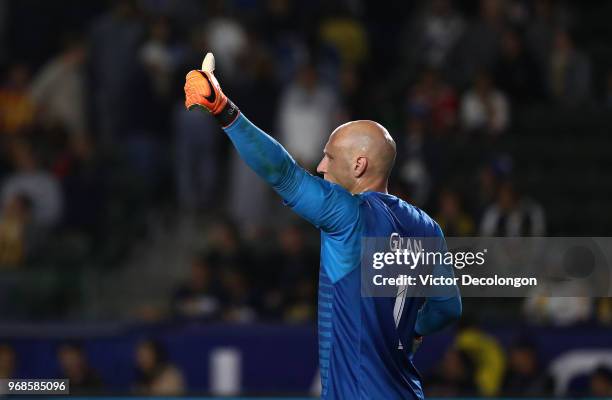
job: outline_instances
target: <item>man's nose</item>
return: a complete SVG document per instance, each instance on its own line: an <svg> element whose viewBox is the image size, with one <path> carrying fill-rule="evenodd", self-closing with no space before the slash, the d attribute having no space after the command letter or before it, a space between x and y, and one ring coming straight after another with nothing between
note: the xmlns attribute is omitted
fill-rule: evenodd
<svg viewBox="0 0 612 400"><path fill-rule="evenodd" d="M318 165L317 168L317 173L322 174L326 173L326 166L325 159L322 159Z"/></svg>

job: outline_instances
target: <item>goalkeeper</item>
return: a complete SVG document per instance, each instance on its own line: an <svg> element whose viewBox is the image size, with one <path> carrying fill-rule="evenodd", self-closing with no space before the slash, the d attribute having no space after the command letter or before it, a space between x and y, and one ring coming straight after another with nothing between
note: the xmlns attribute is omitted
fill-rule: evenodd
<svg viewBox="0 0 612 400"><path fill-rule="evenodd" d="M319 357L323 399L420 399L424 397L419 375L412 361L413 352L421 337L441 329L460 317L461 303L458 291L452 297L404 298L399 302L394 298L361 297L361 237L388 237L394 232L403 237L443 237L439 225L422 211L387 193L388 181L395 158L396 146L386 129L376 122L363 120L350 122L340 126L331 135L323 151L323 157L316 170L324 179L311 175L297 164L279 143L251 123L225 95L214 75L214 56L208 52L200 70L192 70L186 75L185 91L187 108L202 107L214 115L244 161L281 196L286 205L321 231L321 257L319 277L318 314Z"/></svg>

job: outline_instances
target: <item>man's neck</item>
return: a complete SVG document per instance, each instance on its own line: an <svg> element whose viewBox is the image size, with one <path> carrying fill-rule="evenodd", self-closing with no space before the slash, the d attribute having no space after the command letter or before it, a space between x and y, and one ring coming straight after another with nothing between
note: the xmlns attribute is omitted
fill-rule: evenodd
<svg viewBox="0 0 612 400"><path fill-rule="evenodd" d="M355 186L351 191L352 194L358 194L370 191L373 192L379 192L387 194L388 192L388 184L387 180L378 180L374 181L368 181L358 182Z"/></svg>

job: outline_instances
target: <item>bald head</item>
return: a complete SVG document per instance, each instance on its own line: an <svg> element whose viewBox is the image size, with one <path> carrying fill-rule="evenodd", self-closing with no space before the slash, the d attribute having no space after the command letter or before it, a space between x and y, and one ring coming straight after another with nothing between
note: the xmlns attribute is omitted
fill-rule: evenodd
<svg viewBox="0 0 612 400"><path fill-rule="evenodd" d="M367 158L369 164L365 174L378 174L388 177L394 162L396 154L396 146L394 140L385 128L376 122L368 120L358 120L349 122L338 127L331 135L330 141L337 141L339 147L356 157L362 156Z"/></svg>
<svg viewBox="0 0 612 400"><path fill-rule="evenodd" d="M396 152L396 146L394 140L383 126L373 121L367 120L358 120L341 125L332 133L325 147L323 159L316 170L324 175L325 179L339 184L353 193L369 190L386 191L387 181L394 163Z"/></svg>

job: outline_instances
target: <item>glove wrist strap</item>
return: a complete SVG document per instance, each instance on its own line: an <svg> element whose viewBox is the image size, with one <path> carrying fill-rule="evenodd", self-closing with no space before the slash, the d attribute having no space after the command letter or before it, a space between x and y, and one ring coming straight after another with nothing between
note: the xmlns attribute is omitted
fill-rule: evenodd
<svg viewBox="0 0 612 400"><path fill-rule="evenodd" d="M214 115L217 120L223 129L232 124L239 115L240 111L236 105L232 101L228 99L224 107L218 114Z"/></svg>

